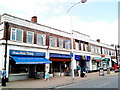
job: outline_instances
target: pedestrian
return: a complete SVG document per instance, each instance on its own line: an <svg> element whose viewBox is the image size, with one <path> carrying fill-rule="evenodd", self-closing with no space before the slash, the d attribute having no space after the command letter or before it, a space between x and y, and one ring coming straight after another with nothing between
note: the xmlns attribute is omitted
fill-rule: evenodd
<svg viewBox="0 0 120 90"><path fill-rule="evenodd" d="M1 81L1 86L6 86L6 72L5 68L2 68L2 72L1 77L2 78Z"/></svg>
<svg viewBox="0 0 120 90"><path fill-rule="evenodd" d="M78 76L80 77L80 71L81 69L79 65L77 67Z"/></svg>
<svg viewBox="0 0 120 90"><path fill-rule="evenodd" d="M115 73L117 70L117 66L118 65L114 64L114 69Z"/></svg>
<svg viewBox="0 0 120 90"><path fill-rule="evenodd" d="M82 71L81 70L81 75L80 75L82 78L85 77L85 73Z"/></svg>
<svg viewBox="0 0 120 90"><path fill-rule="evenodd" d="M46 72L45 75L45 79L43 80L48 81L49 81L50 76L49 72Z"/></svg>

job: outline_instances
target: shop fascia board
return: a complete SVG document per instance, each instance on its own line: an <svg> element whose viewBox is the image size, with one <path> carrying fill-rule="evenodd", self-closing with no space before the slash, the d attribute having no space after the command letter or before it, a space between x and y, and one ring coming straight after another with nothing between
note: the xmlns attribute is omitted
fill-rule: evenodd
<svg viewBox="0 0 120 90"><path fill-rule="evenodd" d="M24 43L21 42L21 43L18 42L8 41L8 45L17 46L29 47L40 48L47 49L48 46L42 46L34 44ZM5 39L3 43L2 41L2 44L5 44Z"/></svg>
<svg viewBox="0 0 120 90"><path fill-rule="evenodd" d="M62 54L70 55L70 52L69 52L63 51L65 52L61 51L53 50L49 50L49 53Z"/></svg>
<svg viewBox="0 0 120 90"><path fill-rule="evenodd" d="M91 52L83 51L79 50L75 50L74 53L80 53L87 54L91 54Z"/></svg>

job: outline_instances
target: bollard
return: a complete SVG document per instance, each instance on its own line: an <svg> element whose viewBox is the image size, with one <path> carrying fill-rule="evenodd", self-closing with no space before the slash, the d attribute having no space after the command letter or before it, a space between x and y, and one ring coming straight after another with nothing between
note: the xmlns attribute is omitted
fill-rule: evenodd
<svg viewBox="0 0 120 90"><path fill-rule="evenodd" d="M107 74L110 74L110 68L107 68Z"/></svg>

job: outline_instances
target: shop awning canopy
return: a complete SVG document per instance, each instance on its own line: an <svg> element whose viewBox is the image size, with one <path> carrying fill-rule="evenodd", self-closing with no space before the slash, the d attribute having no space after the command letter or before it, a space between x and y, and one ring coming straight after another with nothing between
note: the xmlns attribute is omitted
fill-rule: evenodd
<svg viewBox="0 0 120 90"><path fill-rule="evenodd" d="M22 57L16 56L12 56L12 57L16 63L17 64L46 64L53 63L51 61L43 57Z"/></svg>
<svg viewBox="0 0 120 90"><path fill-rule="evenodd" d="M103 59L99 57L93 57L93 60L99 60L99 61Z"/></svg>

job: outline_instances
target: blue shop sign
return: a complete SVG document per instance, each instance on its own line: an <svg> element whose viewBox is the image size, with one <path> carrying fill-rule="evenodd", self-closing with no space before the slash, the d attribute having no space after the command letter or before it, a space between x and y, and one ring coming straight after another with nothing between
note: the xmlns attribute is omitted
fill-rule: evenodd
<svg viewBox="0 0 120 90"><path fill-rule="evenodd" d="M75 55L75 60L80 60L80 58L81 60L80 55Z"/></svg>
<svg viewBox="0 0 120 90"><path fill-rule="evenodd" d="M89 56L85 57L88 59L85 60L89 60L88 61L92 58Z"/></svg>
<svg viewBox="0 0 120 90"><path fill-rule="evenodd" d="M58 54L56 54L50 53L50 58L65 58L70 59L72 57L70 55Z"/></svg>
<svg viewBox="0 0 120 90"><path fill-rule="evenodd" d="M45 53L43 52L39 52L27 51L15 50L10 50L10 55L14 55L23 56L36 56L45 57Z"/></svg>

